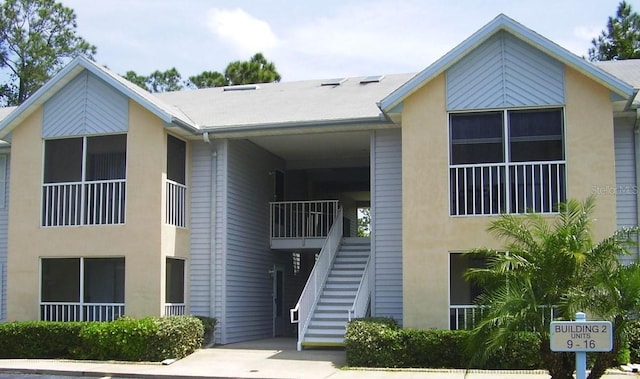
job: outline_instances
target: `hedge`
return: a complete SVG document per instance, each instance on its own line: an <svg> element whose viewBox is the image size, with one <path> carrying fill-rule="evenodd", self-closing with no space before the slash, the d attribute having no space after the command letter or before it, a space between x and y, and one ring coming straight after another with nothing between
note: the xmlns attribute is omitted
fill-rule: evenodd
<svg viewBox="0 0 640 379"><path fill-rule="evenodd" d="M374 367L472 368L489 369L536 369L542 367L542 363L539 357L539 341L536 335L532 333L515 333L510 340L509 345L505 346L487 359L484 364L472 366L470 357L466 350L467 341L470 335L470 331L400 329L395 322L379 320L362 319L353 321L348 324L345 336L345 343L347 366Z"/></svg>
<svg viewBox="0 0 640 379"><path fill-rule="evenodd" d="M197 318L189 316L170 316L172 317L132 319L124 317L111 322L13 322L0 324L0 358L55 358L134 361L159 361L169 358L182 358L192 353L202 345L204 333L203 323Z"/></svg>

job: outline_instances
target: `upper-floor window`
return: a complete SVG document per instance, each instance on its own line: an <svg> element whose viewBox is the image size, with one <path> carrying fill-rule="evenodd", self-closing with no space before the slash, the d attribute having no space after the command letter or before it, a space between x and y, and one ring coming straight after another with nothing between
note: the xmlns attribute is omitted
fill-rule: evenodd
<svg viewBox="0 0 640 379"><path fill-rule="evenodd" d="M99 224L120 224L125 222L126 176L126 135L109 135L105 136L84 137L44 140L44 168L42 210L42 226L94 225Z"/></svg>
<svg viewBox="0 0 640 379"><path fill-rule="evenodd" d="M565 173L563 112L561 108L547 109L507 110L467 113L450 113L450 215L487 215L503 213L523 213L529 211L544 213L556 212L556 205L565 200Z"/></svg>
<svg viewBox="0 0 640 379"><path fill-rule="evenodd" d="M166 224L182 227L186 227L186 194L187 190L186 183L186 142L170 135L167 135L167 160L166 175L167 179L165 188L166 188L165 220Z"/></svg>

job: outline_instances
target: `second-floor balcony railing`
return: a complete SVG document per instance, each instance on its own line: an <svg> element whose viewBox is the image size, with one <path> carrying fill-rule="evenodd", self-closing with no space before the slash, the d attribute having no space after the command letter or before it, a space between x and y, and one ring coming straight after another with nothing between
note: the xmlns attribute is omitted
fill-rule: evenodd
<svg viewBox="0 0 640 379"><path fill-rule="evenodd" d="M106 180L83 182L43 183L42 206L42 226L69 226L115 224L123 224L125 220L126 179L116 179L114 180Z"/></svg>
<svg viewBox="0 0 640 379"><path fill-rule="evenodd" d="M272 239L280 239L295 238L299 239L312 238L323 238L327 236L338 212L339 201L335 200L321 200L319 201L296 201L274 202L270 203L270 227Z"/></svg>
<svg viewBox="0 0 640 379"><path fill-rule="evenodd" d="M557 204L566 200L565 161L544 161L542 162L528 162L454 165L450 167L450 214L455 216L468 215L495 215L503 213L523 213L531 211L539 213L557 213Z"/></svg>
<svg viewBox="0 0 640 379"><path fill-rule="evenodd" d="M186 227L186 199L187 187L184 185L174 181L166 180L166 184L165 188L166 192L165 220L166 224L181 227Z"/></svg>

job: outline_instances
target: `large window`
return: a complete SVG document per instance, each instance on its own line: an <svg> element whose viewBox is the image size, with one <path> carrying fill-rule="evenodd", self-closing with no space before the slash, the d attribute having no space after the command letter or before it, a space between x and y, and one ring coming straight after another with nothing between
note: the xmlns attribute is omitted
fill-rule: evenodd
<svg viewBox="0 0 640 379"><path fill-rule="evenodd" d="M126 158L126 135L101 136L46 140L44 144L44 164L42 226L62 226L108 224L120 224L125 222Z"/></svg>
<svg viewBox="0 0 640 379"><path fill-rule="evenodd" d="M504 213L523 213L529 211L544 213L556 212L556 204L565 200L565 169L563 131L563 112L561 108L546 109L510 110L468 113L455 113L450 115L450 211L452 215L486 215Z"/></svg>
<svg viewBox="0 0 640 379"><path fill-rule="evenodd" d="M89 320L108 321L120 317L124 312L125 258L120 257L116 258L41 258L41 319L52 321L85 321Z"/></svg>

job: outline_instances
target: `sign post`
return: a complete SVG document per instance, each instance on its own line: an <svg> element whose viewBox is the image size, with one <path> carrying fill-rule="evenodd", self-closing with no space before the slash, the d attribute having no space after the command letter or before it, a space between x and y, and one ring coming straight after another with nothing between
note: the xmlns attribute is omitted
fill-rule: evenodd
<svg viewBox="0 0 640 379"><path fill-rule="evenodd" d="M586 352L604 352L611 351L613 347L613 333L611 321L587 321L585 313L577 312L575 316L576 321L552 321L550 327L550 350L558 352L576 352L576 379L585 379L586 375Z"/></svg>

